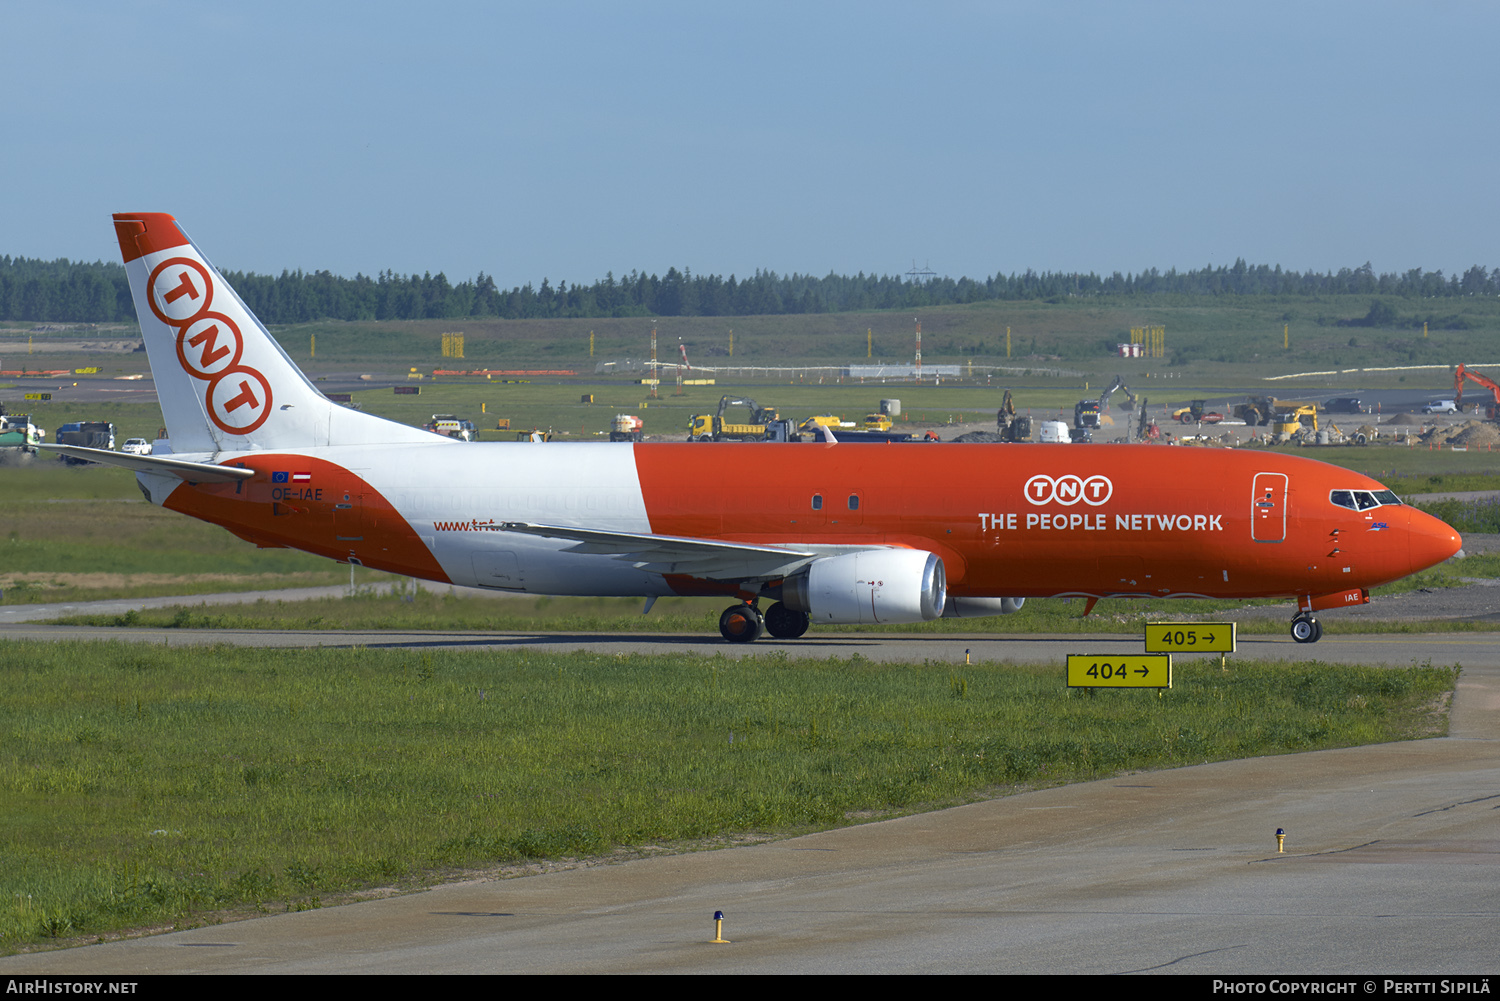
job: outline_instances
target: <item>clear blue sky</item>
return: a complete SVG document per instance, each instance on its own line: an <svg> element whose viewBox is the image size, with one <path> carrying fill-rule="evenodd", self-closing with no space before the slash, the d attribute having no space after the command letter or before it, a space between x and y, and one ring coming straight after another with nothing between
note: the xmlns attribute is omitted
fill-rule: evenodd
<svg viewBox="0 0 1500 1001"><path fill-rule="evenodd" d="M504 287L548 279L586 282L627 271L896 273L921 263L952 277L1034 270L1122 271L1232 263L1235 257L1302 270L1373 264L1377 271L1500 266L1496 115L1500 6L1492 3L556 3L0 2L0 253L33 257L114 258L111 211L171 211L221 268L246 270L443 271L455 282L485 270Z"/></svg>

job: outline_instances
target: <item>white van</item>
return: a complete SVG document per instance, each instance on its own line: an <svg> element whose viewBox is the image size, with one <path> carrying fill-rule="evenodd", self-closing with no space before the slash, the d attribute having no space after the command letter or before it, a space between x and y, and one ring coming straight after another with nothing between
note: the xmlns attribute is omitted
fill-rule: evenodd
<svg viewBox="0 0 1500 1001"><path fill-rule="evenodd" d="M1041 423L1040 432L1040 442L1045 443L1072 443L1068 425L1061 421L1047 421Z"/></svg>

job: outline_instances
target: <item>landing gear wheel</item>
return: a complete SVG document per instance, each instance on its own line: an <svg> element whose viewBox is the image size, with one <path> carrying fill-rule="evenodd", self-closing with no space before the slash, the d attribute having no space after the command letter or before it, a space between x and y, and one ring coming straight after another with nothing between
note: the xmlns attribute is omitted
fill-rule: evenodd
<svg viewBox="0 0 1500 1001"><path fill-rule="evenodd" d="M739 604L726 609L721 615L719 625L721 634L727 641L737 643L751 643L760 636L763 626L762 617L755 608L746 604Z"/></svg>
<svg viewBox="0 0 1500 1001"><path fill-rule="evenodd" d="M795 639L805 634L810 624L810 616L806 613L792 609L779 602L770 607L765 614L764 619L767 632L774 638L783 639Z"/></svg>
<svg viewBox="0 0 1500 1001"><path fill-rule="evenodd" d="M1299 643L1315 643L1321 638L1322 632L1321 626L1317 619L1309 615L1302 614L1292 619L1290 631L1293 639Z"/></svg>

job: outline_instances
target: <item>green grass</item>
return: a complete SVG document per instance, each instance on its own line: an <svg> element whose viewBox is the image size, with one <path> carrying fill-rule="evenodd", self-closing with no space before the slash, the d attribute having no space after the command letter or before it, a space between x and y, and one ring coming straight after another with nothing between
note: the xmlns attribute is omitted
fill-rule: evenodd
<svg viewBox="0 0 1500 1001"><path fill-rule="evenodd" d="M452 870L737 834L779 835L1140 769L1441 734L1447 722L1430 709L1454 684L1457 669L1376 669L1318 664L1238 663L1225 675L1211 661L1180 663L1172 691L1079 693L1062 687L1059 668L789 660L777 655L747 659L441 651L185 649L120 644L0 643L0 825L0 942L9 951L49 938L104 935L129 926L201 923L227 911L301 908L369 887L421 885Z"/></svg>
<svg viewBox="0 0 1500 1001"><path fill-rule="evenodd" d="M122 468L93 465L85 466L71 466L55 461L41 459L25 466L8 468L0 476L0 494L7 507L20 503L65 500L143 500L133 473Z"/></svg>
<svg viewBox="0 0 1500 1001"><path fill-rule="evenodd" d="M1485 500L1446 500L1416 505L1421 509L1445 522L1462 534L1477 533L1491 534L1500 533L1500 501L1492 498Z"/></svg>
<svg viewBox="0 0 1500 1001"><path fill-rule="evenodd" d="M1006 327L1011 328L1011 363L1096 368L1143 372L1167 369L1210 385L1225 366L1242 366L1257 376L1309 370L1491 361L1495 333L1500 332L1500 304L1488 296L1431 300L1365 295L1294 296L1162 295L1072 297L1058 301L995 302L870 312L764 316L495 320L453 319L400 322L320 322L276 328L275 334L292 359L311 368L382 365L393 371L492 367L567 368L591 372L597 360L648 357L651 329L657 328L660 355L667 358L680 338L697 364L723 364L734 332L734 362L763 365L838 363L865 359L869 330L875 360L904 361L913 357L915 318L922 321L924 362L1006 363ZM91 336L62 330L32 338L32 354L7 360L35 370L100 366L102 378L140 369L142 355L77 355L60 352L48 342ZM1469 330L1431 329L1425 339L1418 327L1354 328L1338 326L1339 321L1364 317L1375 298L1391 305L1400 318L1460 318ZM1128 341L1131 326L1164 324L1169 358L1128 360L1107 357L1115 342ZM1452 376L1429 372L1379 372L1358 376L1371 388L1417 384L1451 388ZM464 331L466 359L442 358L442 333ZM124 329L101 336L122 337L135 333ZM1288 328L1289 348L1283 349L1283 325Z"/></svg>
<svg viewBox="0 0 1500 1001"><path fill-rule="evenodd" d="M1394 476L1387 480L1388 485L1403 496L1412 495L1420 502L1420 495L1439 492L1492 491L1500 492L1500 474L1466 473L1457 473L1430 475L1422 473L1400 476Z"/></svg>

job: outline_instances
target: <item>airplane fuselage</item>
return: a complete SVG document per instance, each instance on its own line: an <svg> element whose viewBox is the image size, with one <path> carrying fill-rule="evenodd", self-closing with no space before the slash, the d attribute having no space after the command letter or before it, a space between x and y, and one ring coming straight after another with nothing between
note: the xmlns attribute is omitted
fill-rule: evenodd
<svg viewBox="0 0 1500 1001"><path fill-rule="evenodd" d="M1315 596L1378 586L1452 555L1454 535L1446 525L1406 505L1386 504L1358 510L1331 502L1333 491L1384 492L1382 485L1353 471L1294 456L1246 450L1101 445L595 444L426 443L308 448L275 453L237 453L226 463L256 470L256 477L236 484L194 484L142 473L157 503L224 527L262 546L284 546L428 580L530 593L611 595L734 594L744 588L690 575L648 571L609 555L570 552L571 543L500 530L505 523L524 522L793 547L888 547L927 550L942 558L952 596L1203 596L1229 598Z"/></svg>

